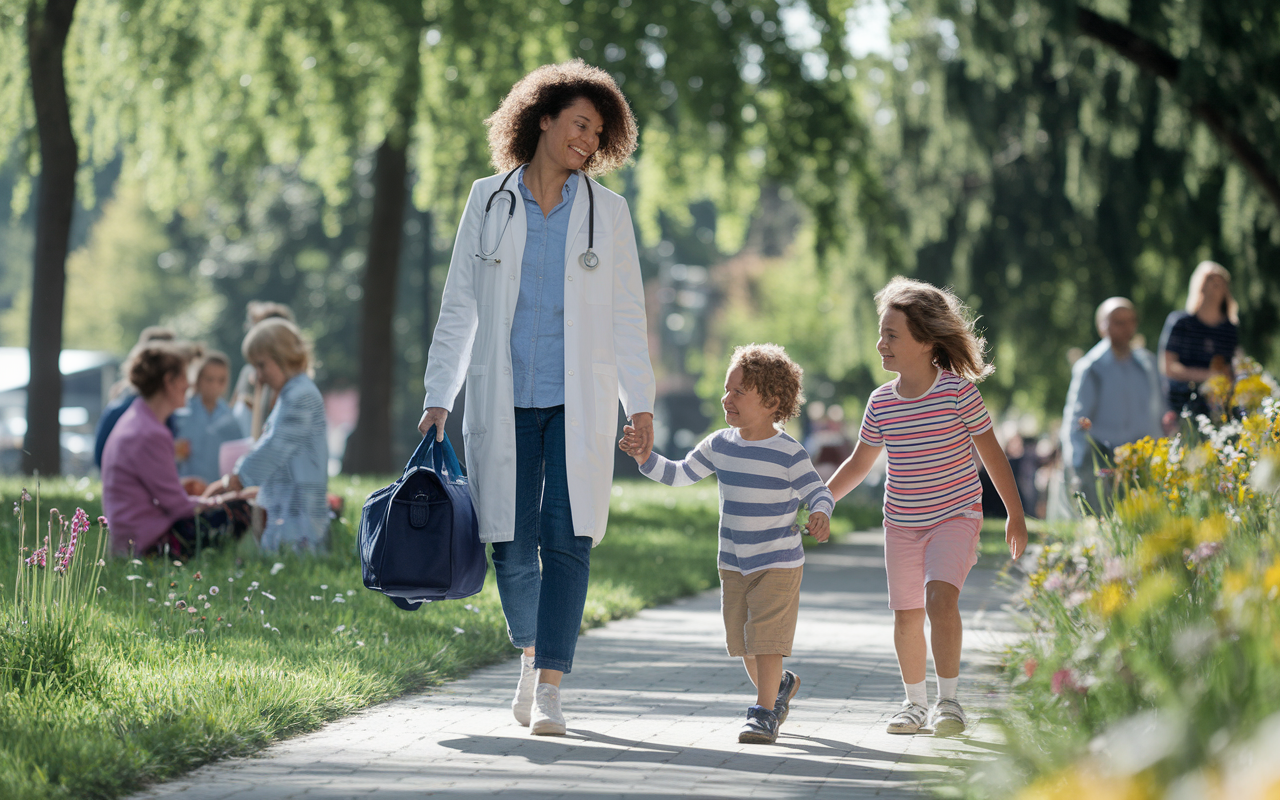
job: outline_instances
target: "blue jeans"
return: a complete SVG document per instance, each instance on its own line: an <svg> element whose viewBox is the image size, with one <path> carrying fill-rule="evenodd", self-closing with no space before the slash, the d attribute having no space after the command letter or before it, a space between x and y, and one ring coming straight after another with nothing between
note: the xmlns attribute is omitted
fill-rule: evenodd
<svg viewBox="0 0 1280 800"><path fill-rule="evenodd" d="M515 408L517 470L515 540L493 543L493 563L510 640L517 648L536 647L535 667L570 673L584 608L588 582L592 538L574 536L567 480L564 406L545 408Z"/></svg>

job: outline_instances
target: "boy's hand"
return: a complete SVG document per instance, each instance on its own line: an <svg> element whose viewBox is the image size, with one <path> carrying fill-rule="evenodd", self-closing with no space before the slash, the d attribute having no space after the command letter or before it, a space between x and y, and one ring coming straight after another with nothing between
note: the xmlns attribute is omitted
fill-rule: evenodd
<svg viewBox="0 0 1280 800"><path fill-rule="evenodd" d="M813 536L816 541L820 543L826 542L829 538L830 532L830 524L829 517L825 514L821 512L810 513L806 526L808 533Z"/></svg>
<svg viewBox="0 0 1280 800"><path fill-rule="evenodd" d="M1028 542L1028 534L1025 519L1021 514L1015 518L1008 519L1006 525L1006 541L1010 549L1011 557L1015 560L1020 557L1025 550Z"/></svg>
<svg viewBox="0 0 1280 800"><path fill-rule="evenodd" d="M639 434L634 426L629 424L624 426L623 431L624 435L619 441L618 445L620 449L633 457L639 465L643 465L648 459L648 454L644 452Z"/></svg>
<svg viewBox="0 0 1280 800"><path fill-rule="evenodd" d="M180 438L175 440L174 448L175 452L175 459L178 461L185 461L189 459L191 454L191 444L189 439L185 438Z"/></svg>

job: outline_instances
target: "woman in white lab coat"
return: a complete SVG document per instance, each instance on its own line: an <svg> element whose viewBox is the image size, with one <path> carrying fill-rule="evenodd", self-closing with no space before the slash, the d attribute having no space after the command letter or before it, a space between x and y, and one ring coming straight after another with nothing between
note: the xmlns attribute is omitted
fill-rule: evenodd
<svg viewBox="0 0 1280 800"><path fill-rule="evenodd" d="M632 222L626 200L588 178L621 167L635 150L638 129L627 102L609 74L577 60L539 68L518 82L487 122L495 175L475 181L458 230L426 371L424 412L418 428L425 436L434 424L438 440L458 392L466 385L463 431L470 486L482 540L491 543L498 586L512 644L523 650L521 673L512 707L516 720L538 736L566 732L559 697L561 677L570 671L586 595L591 548L603 538L607 523L619 402L642 438L640 450L645 456L652 445L654 378L649 358L642 283Z"/></svg>

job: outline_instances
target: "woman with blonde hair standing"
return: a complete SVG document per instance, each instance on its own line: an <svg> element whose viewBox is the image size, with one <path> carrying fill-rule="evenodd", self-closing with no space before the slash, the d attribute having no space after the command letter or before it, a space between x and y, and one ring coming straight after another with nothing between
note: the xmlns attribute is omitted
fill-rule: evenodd
<svg viewBox="0 0 1280 800"><path fill-rule="evenodd" d="M1166 320L1159 345L1158 366L1168 382L1169 407L1176 413L1186 409L1195 414L1209 414L1207 402L1199 394L1199 385L1214 375L1214 368L1229 373L1238 345L1238 306L1230 290L1231 275L1221 264L1206 260L1197 265L1190 279L1185 311L1173 311Z"/></svg>
<svg viewBox="0 0 1280 800"><path fill-rule="evenodd" d="M643 292L633 226L626 200L591 179L624 165L637 145L637 128L628 103L609 74L577 60L538 68L518 82L487 122L495 175L475 181L460 223L425 373L426 396L419 431L442 438L446 416L466 383L463 435L472 495L482 540L493 545L493 562L511 644L524 651L512 714L535 735L565 734L559 691L562 676L570 671L586 598L591 548L603 538L607 523L619 399L639 436L635 452L647 457L653 442L652 415L655 383L649 358Z"/></svg>

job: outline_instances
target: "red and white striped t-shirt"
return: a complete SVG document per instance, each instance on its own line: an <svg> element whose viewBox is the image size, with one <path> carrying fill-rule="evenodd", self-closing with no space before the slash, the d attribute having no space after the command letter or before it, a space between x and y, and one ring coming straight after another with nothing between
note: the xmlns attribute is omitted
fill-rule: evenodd
<svg viewBox="0 0 1280 800"><path fill-rule="evenodd" d="M897 380L880 386L871 395L859 434L859 439L869 445L888 447L888 461L884 507L885 520L896 526L913 528L930 527L959 514L981 500L982 490L971 451L971 438L990 429L992 424L978 391L973 384L946 370L939 370L933 385L921 397L906 399L897 393Z"/></svg>

